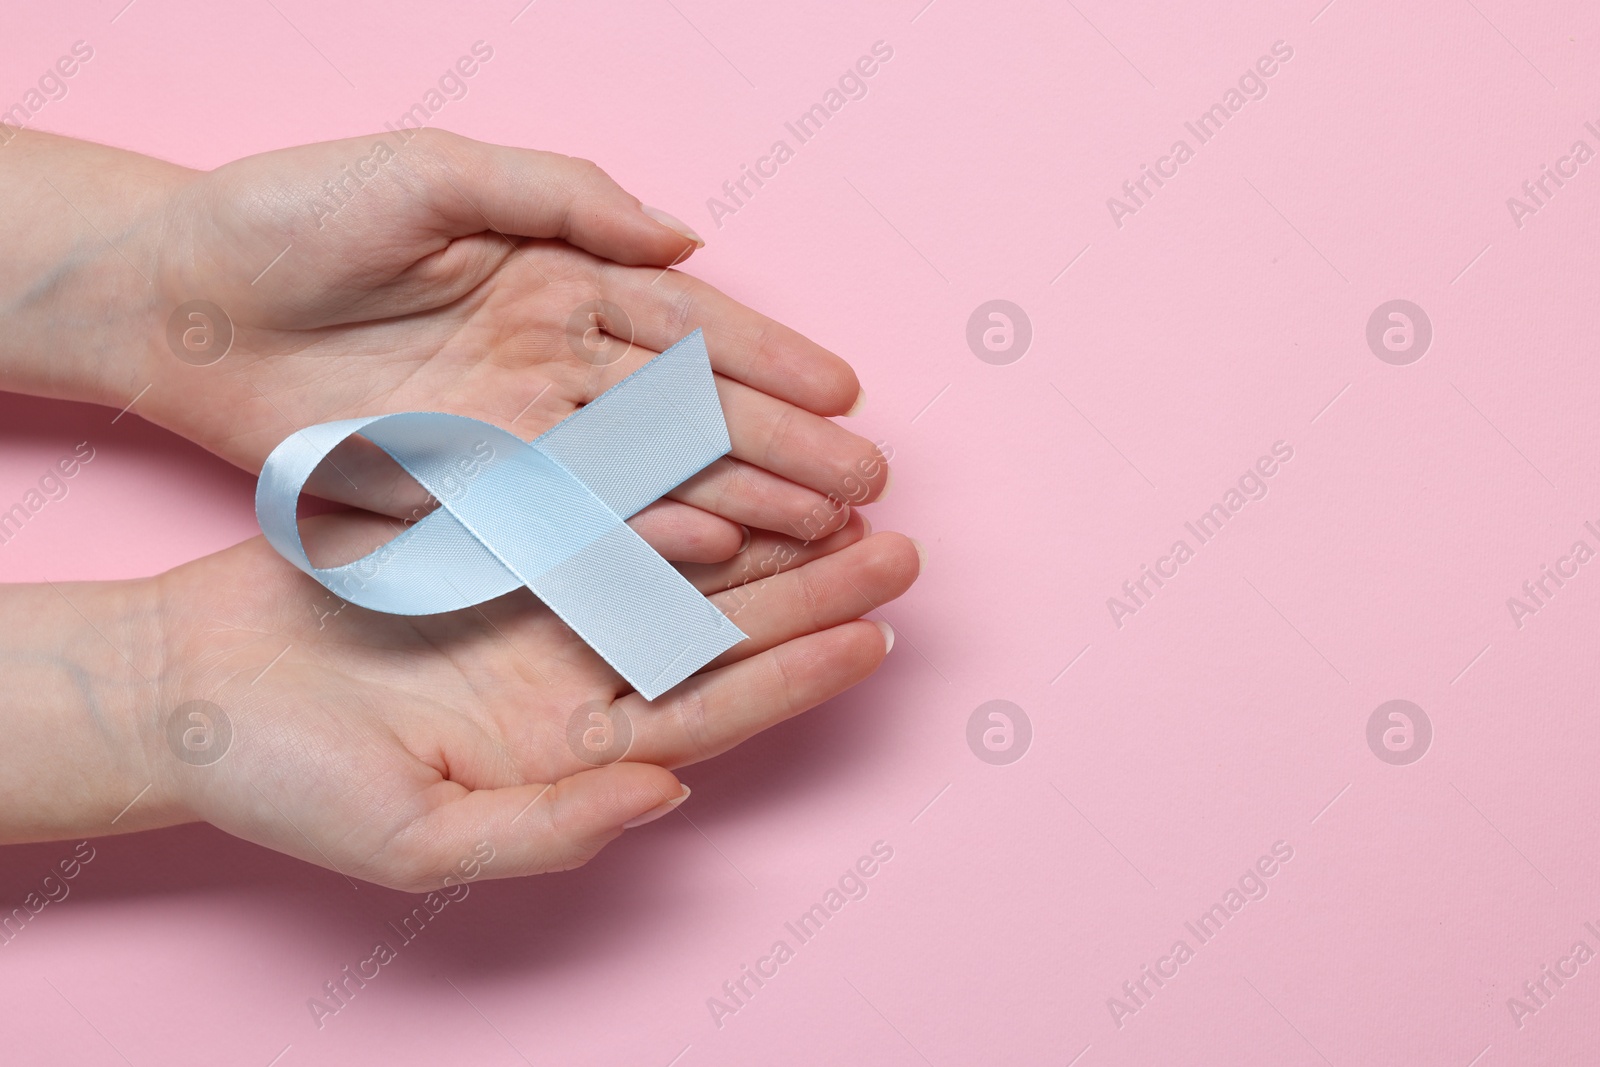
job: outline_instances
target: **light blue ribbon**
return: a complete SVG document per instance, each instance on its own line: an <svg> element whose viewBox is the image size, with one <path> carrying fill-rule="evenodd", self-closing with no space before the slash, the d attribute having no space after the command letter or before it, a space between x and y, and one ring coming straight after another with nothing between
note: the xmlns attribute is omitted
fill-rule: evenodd
<svg viewBox="0 0 1600 1067"><path fill-rule="evenodd" d="M623 521L732 450L702 333L696 330L531 443L479 420L441 413L412 412L324 423L299 431L280 444L266 460L255 495L258 520L270 544L289 561L349 603L389 614L428 615L471 607L526 585L648 700L656 698L746 636ZM323 570L311 564L304 550L296 521L297 500L311 474L337 445L358 432L386 452L442 504L380 549L355 562Z"/></svg>

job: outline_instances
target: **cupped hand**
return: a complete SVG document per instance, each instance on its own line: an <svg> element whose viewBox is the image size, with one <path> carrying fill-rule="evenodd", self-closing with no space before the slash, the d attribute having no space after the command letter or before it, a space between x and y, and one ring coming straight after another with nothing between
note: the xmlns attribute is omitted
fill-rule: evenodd
<svg viewBox="0 0 1600 1067"><path fill-rule="evenodd" d="M694 328L704 327L734 451L634 520L671 558L686 561L724 560L741 544L743 524L811 540L841 528L852 505L876 499L888 480L888 467L876 446L829 420L855 406L862 391L843 359L672 267L699 246L585 160L502 147L426 130L291 148L244 159L183 182L171 200L156 283L171 307L204 300L221 309L227 320L193 319L194 352L171 352L165 334L150 346L147 391L135 409L252 472L290 432L318 422L406 410L439 410L480 418L531 440ZM375 448L357 440L335 454L308 489L319 495L401 517L428 505L420 489ZM205 345L225 336L231 319L232 340L224 355Z"/></svg>
<svg viewBox="0 0 1600 1067"><path fill-rule="evenodd" d="M919 549L898 533L870 534L854 515L835 534L809 543L762 533L728 562L683 566L684 574L750 637L655 702L645 702L525 589L469 610L418 619L384 615L340 605L258 539L177 569L158 580L165 667L160 680L162 709L204 700L226 715L232 734L226 751L188 760L151 741L166 806L242 837L359 879L417 892L474 876L505 877L571 868L586 861L629 826L669 812L688 794L672 770L711 757L861 681L878 667L892 643L892 632L860 616L906 592L920 570ZM364 549L350 538L381 539L384 520L327 516L305 522L308 543L347 557Z"/></svg>

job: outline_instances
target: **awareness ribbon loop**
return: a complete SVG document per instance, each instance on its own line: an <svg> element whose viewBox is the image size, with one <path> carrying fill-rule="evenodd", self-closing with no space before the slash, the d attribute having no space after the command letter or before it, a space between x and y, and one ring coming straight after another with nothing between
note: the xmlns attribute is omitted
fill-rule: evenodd
<svg viewBox="0 0 1600 1067"><path fill-rule="evenodd" d="M702 333L696 330L531 443L477 419L434 412L413 412L329 422L302 429L279 444L266 461L256 491L257 518L270 544L291 563L348 602L391 615L427 615L474 606L525 585L646 698L653 700L747 636L632 530L625 520L728 452L731 446ZM441 504L374 553L341 567L317 568L306 555L296 521L296 503L310 475L338 444L358 433L385 451Z"/></svg>

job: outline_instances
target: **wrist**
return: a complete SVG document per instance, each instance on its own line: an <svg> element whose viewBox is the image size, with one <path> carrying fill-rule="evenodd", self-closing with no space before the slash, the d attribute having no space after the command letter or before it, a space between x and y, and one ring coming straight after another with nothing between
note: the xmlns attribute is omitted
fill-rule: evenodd
<svg viewBox="0 0 1600 1067"><path fill-rule="evenodd" d="M170 767L161 759L164 656L156 582L135 581L7 586L0 589L0 632L6 635L0 658L8 662L5 722L8 743L0 754L0 840L11 842L105 835L171 825L192 819L178 793Z"/></svg>
<svg viewBox="0 0 1600 1067"><path fill-rule="evenodd" d="M0 147L0 193L12 206L7 258L0 262L0 307L5 309L7 327L0 339L0 389L123 408L151 379L151 361L164 338L167 295L163 285L163 243L170 234L179 193L195 172L130 152L24 130Z"/></svg>

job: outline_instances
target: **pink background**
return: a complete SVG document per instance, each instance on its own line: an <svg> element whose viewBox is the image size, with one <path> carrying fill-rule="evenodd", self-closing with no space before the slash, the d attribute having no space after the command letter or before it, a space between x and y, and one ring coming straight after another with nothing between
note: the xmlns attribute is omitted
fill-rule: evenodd
<svg viewBox="0 0 1600 1067"><path fill-rule="evenodd" d="M96 54L36 124L206 167L271 147L369 132L398 117L477 39L495 56L434 122L476 137L584 155L709 237L691 270L853 359L870 396L859 426L895 449L896 488L871 518L922 537L932 557L921 583L885 613L901 637L882 673L846 696L684 776L695 792L685 809L570 875L477 885L320 1031L305 1004L412 902L197 827L97 841L98 858L0 957L7 1061L100 1064L971 1064L1528 1064L1593 1060L1600 962L1590 962L1519 1028L1506 1002L1600 923L1595 635L1600 616L1600 564L1589 564L1519 630L1505 602L1600 521L1594 280L1600 273L1600 161L1590 163L1519 229L1505 202L1600 120L1600 13L1592 5L1488 0L1177 3L734 3L729 0L497 3L195 3L19 5L0 44L6 103L81 38ZM0 399L0 503L18 499L51 460L88 438L99 458L0 555L5 581L147 575L252 535L251 479L130 415ZM894 59L736 215L715 226L704 204L881 39ZM1105 603L1279 440L1295 453L1253 501L1119 629ZM1294 50L1267 87L1119 228L1105 202L1168 146L1278 40ZM707 1007L861 856L881 839L894 858L720 1028ZM1421 305L1435 334L1419 362L1389 366L1366 345L1368 315L1395 297ZM1391 766L1367 747L1368 716L1391 698L1419 704L1434 730L1421 761ZM1032 347L1008 366L980 361L965 341L968 315L996 297L1025 309ZM1034 729L1024 758L995 767L968 749L968 717L996 698L1019 704ZM1294 855L1208 945L1185 929L1280 840ZM14 907L72 845L0 849L0 908ZM1119 1026L1107 1002L1182 937L1195 956Z"/></svg>

